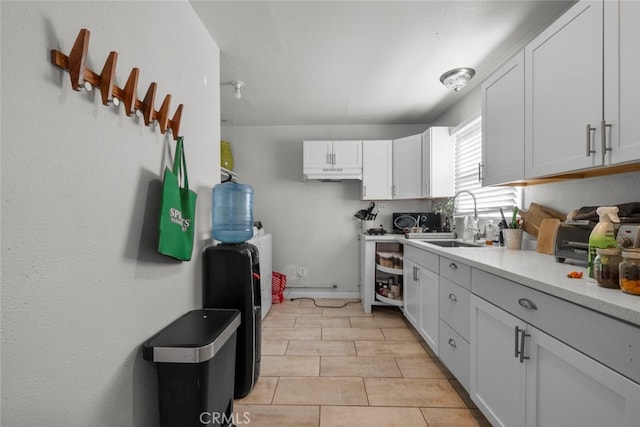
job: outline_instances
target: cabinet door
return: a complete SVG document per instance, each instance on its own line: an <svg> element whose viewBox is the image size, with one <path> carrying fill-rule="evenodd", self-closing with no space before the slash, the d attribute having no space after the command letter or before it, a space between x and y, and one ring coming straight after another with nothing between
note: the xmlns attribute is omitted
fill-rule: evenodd
<svg viewBox="0 0 640 427"><path fill-rule="evenodd" d="M526 409L526 426L565 426L569 427L608 426L638 426L640 421L640 385L633 382L536 328L530 327L528 341Z"/></svg>
<svg viewBox="0 0 640 427"><path fill-rule="evenodd" d="M580 1L525 47L525 178L534 178L601 165L601 150L596 141L600 141L600 124L602 119L603 93L603 2ZM588 131L586 126L591 126L595 131ZM509 156L505 154L504 161L509 161Z"/></svg>
<svg viewBox="0 0 640 427"><path fill-rule="evenodd" d="M420 198L422 189L421 186L421 167L422 162L421 155L421 147L422 141L421 134L398 139L393 141L393 199L411 199Z"/></svg>
<svg viewBox="0 0 640 427"><path fill-rule="evenodd" d="M422 134L422 170L421 193L422 197L436 198L445 197L450 197L454 195L454 160L455 145L453 137L449 135L450 129L447 127L431 127Z"/></svg>
<svg viewBox="0 0 640 427"><path fill-rule="evenodd" d="M363 200L390 200L392 197L392 140L382 140L380 141L363 141L363 164L362 197Z"/></svg>
<svg viewBox="0 0 640 427"><path fill-rule="evenodd" d="M437 356L438 352L439 310L439 276L431 271L423 268L419 268L419 285L420 289L419 293L420 301L419 331L426 342Z"/></svg>
<svg viewBox="0 0 640 427"><path fill-rule="evenodd" d="M420 303L420 289L419 282L420 278L419 271L419 267L413 262L404 258L404 287L403 291L404 299L404 312L405 316L416 329L419 329Z"/></svg>
<svg viewBox="0 0 640 427"><path fill-rule="evenodd" d="M524 111L525 105L524 90L524 51L521 51L506 63L482 84L481 90L482 100L482 160L481 181L483 186L497 185L517 181L524 179L524 158L525 134Z"/></svg>
<svg viewBox="0 0 640 427"><path fill-rule="evenodd" d="M350 140L345 140L341 141L333 141L333 168L362 168L362 141Z"/></svg>
<svg viewBox="0 0 640 427"><path fill-rule="evenodd" d="M331 168L332 162L332 141L303 141L303 168Z"/></svg>
<svg viewBox="0 0 640 427"><path fill-rule="evenodd" d="M471 340L470 397L494 426L524 426L525 412L525 365L515 357L515 327L524 328L524 324L513 316L480 298L471 294Z"/></svg>
<svg viewBox="0 0 640 427"><path fill-rule="evenodd" d="M640 56L637 49L640 44L640 2L634 1L605 1L604 11L605 15L605 105L604 118L607 124L611 124L606 133L607 139L607 147L612 149L605 163L610 164L618 164L640 160L640 111L637 106L640 95L640 81L637 77L640 66Z"/></svg>

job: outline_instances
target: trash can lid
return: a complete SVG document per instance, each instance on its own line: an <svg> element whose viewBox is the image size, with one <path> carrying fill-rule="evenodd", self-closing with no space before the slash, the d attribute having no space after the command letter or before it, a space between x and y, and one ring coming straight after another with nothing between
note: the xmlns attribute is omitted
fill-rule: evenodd
<svg viewBox="0 0 640 427"><path fill-rule="evenodd" d="M200 309L188 312L164 328L146 341L143 345L143 356L145 360L162 363L201 363L213 358L235 332L241 322L240 311L232 309Z"/></svg>

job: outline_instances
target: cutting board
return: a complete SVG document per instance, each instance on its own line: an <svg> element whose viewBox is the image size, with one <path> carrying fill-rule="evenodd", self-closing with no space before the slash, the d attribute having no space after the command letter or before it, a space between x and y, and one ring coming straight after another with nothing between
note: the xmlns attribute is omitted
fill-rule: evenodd
<svg viewBox="0 0 640 427"><path fill-rule="evenodd" d="M549 218L555 218L562 221L566 219L566 215L562 213L534 202L532 202L527 210L521 210L519 213L524 220L524 231L536 237L538 237L540 226L543 220Z"/></svg>
<svg viewBox="0 0 640 427"><path fill-rule="evenodd" d="M539 229L537 240L537 252L545 254L553 254L555 245L557 231L559 225L561 221L556 218L546 218L542 220Z"/></svg>

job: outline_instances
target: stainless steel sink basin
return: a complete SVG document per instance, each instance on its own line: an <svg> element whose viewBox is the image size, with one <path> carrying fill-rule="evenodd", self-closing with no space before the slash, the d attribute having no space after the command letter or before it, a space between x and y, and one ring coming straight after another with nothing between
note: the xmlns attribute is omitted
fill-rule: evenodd
<svg viewBox="0 0 640 427"><path fill-rule="evenodd" d="M481 246L476 244L454 240L423 240L424 242L438 246L443 247L479 247Z"/></svg>

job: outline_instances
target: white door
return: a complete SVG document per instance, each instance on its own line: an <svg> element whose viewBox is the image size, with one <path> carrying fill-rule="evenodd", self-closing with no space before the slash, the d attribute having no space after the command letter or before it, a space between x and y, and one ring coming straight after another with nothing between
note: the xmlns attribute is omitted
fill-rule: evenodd
<svg viewBox="0 0 640 427"><path fill-rule="evenodd" d="M363 154L362 200L390 200L392 197L392 140L380 140L378 141L363 141L362 146Z"/></svg>
<svg viewBox="0 0 640 427"><path fill-rule="evenodd" d="M437 356L438 353L439 310L439 276L435 273L420 266L419 271L420 301L419 331L426 342Z"/></svg>
<svg viewBox="0 0 640 427"><path fill-rule="evenodd" d="M403 277L403 296L404 300L403 303L405 316L416 329L419 329L420 303L420 289L419 279L420 281L419 267L414 263L404 258Z"/></svg>
<svg viewBox="0 0 640 427"><path fill-rule="evenodd" d="M402 138L393 141L393 199L411 199L420 198L422 189L421 186L421 171L422 165L421 150L422 138L420 134Z"/></svg>
<svg viewBox="0 0 640 427"><path fill-rule="evenodd" d="M358 140L342 140L333 142L333 168L362 168L362 141Z"/></svg>
<svg viewBox="0 0 640 427"><path fill-rule="evenodd" d="M600 143L603 100L603 2L581 1L546 29L530 43L525 48L525 178L534 178L586 168L602 164ZM587 126L595 130L587 132Z"/></svg>
<svg viewBox="0 0 640 427"><path fill-rule="evenodd" d="M481 88L482 100L482 160L481 181L483 186L497 185L524 179L524 152L525 140L524 108L525 104L524 93L524 51L521 51L506 63L483 83Z"/></svg>
<svg viewBox="0 0 640 427"><path fill-rule="evenodd" d="M640 1L605 1L605 101L604 120L612 126L607 129L607 147L612 149L605 160L605 164L617 164L640 160L640 110L637 105L640 98L640 81L637 76L640 68L640 56L637 51L640 43Z"/></svg>
<svg viewBox="0 0 640 427"><path fill-rule="evenodd" d="M303 141L303 165L304 169L313 168L332 168L332 149L333 141Z"/></svg>
<svg viewBox="0 0 640 427"><path fill-rule="evenodd" d="M525 418L525 378L526 372L525 365L515 355L518 341L516 337L516 326L523 330L524 324L513 316L480 298L471 294L471 331L470 344L471 348L470 393L471 398L489 420L493 426L523 426Z"/></svg>
<svg viewBox="0 0 640 427"><path fill-rule="evenodd" d="M631 427L640 425L640 385L633 382L536 328L529 327L527 373L526 426L538 426L589 427L610 426Z"/></svg>

